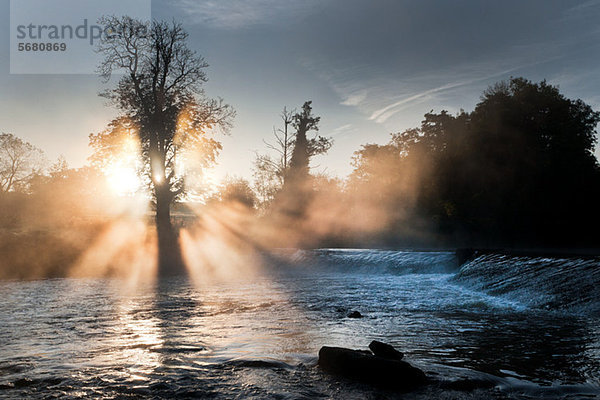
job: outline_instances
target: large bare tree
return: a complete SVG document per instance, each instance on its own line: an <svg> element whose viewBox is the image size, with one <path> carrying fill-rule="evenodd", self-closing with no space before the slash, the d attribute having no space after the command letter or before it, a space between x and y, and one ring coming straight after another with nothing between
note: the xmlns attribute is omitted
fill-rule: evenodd
<svg viewBox="0 0 600 400"><path fill-rule="evenodd" d="M166 267L181 265L176 233L173 228L170 216L171 205L185 194L187 189L185 175L178 166L183 152L195 153L193 159L207 163L213 159L221 146L210 134L216 130L228 131L235 111L221 100L207 98L203 90L203 84L207 81L205 69L209 64L186 45L188 36L180 24L156 21L146 23L127 17L106 17L100 22L113 33L99 45L98 50L104 57L98 71L107 84L113 73L123 73L116 84L101 94L123 113L113 126L117 126L125 121L135 129L139 138L144 169L155 203L155 215L159 244L159 266L165 271ZM106 135L115 134L109 128Z"/></svg>

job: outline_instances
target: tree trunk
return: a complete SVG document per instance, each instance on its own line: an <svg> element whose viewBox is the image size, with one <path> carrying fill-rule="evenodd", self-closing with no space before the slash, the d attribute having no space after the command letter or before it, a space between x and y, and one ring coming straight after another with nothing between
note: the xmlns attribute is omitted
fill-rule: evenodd
<svg viewBox="0 0 600 400"><path fill-rule="evenodd" d="M176 275L184 273L185 269L178 237L178 231L172 224L170 214L170 209L172 196L168 188L159 187L155 187L156 193L156 213L155 218L158 240L158 272L160 276Z"/></svg>
<svg viewBox="0 0 600 400"><path fill-rule="evenodd" d="M297 131L295 144L287 172L285 177L284 184L279 196L279 200L283 210L288 216L299 218L303 217L310 199L311 191L310 183L309 166L308 141L306 135L306 129L301 126Z"/></svg>

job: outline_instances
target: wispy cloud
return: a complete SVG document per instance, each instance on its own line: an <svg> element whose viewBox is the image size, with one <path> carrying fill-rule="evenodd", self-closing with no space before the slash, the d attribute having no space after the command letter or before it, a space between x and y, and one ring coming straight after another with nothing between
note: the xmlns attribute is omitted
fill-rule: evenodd
<svg viewBox="0 0 600 400"><path fill-rule="evenodd" d="M347 96L345 100L340 103L343 105L352 106L356 106L366 99L367 95L367 90L359 90Z"/></svg>
<svg viewBox="0 0 600 400"><path fill-rule="evenodd" d="M469 86L480 82L484 82L495 78L502 77L519 70L556 59L558 57L551 57L553 58L533 62L519 65L479 76L475 78L451 82L438 87L427 90L414 94L374 111L369 118L378 123L384 123L392 116L403 110L403 106L409 105L420 100L430 98L434 95L443 92Z"/></svg>
<svg viewBox="0 0 600 400"><path fill-rule="evenodd" d="M351 124L345 124L334 129L331 133L332 136L337 137L343 136L356 131L356 128Z"/></svg>
<svg viewBox="0 0 600 400"><path fill-rule="evenodd" d="M373 120L378 123L384 123L392 116L403 110L403 106L407 106L424 99L429 99L434 95L439 93L472 85L479 82L483 82L491 79L507 75L507 74L532 65L533 64L525 64L498 71L471 79L451 82L438 87L419 92L374 111L368 119Z"/></svg>
<svg viewBox="0 0 600 400"><path fill-rule="evenodd" d="M550 44L534 43L512 47L513 53L526 54L519 57L502 55L483 60L466 62L425 73L406 75L401 80L394 77L398 72L383 71L363 63L339 66L334 63L323 60L301 60L302 65L312 71L329 84L334 91L340 96L342 105L355 107L366 115L368 120L383 124L398 114L417 105L426 103L433 107L440 104L446 98L460 96L476 87L476 92L480 92L482 85L494 79L504 79L513 73L517 74L531 67L538 66L563 57L560 51L552 53L547 50ZM568 43L551 43L554 48L564 48ZM449 110L456 101L451 101L443 106ZM539 53L547 52L545 57Z"/></svg>
<svg viewBox="0 0 600 400"><path fill-rule="evenodd" d="M307 0L292 2L277 0L210 0L206 1L190 0L177 0L177 6L185 12L191 18L197 22L224 29L237 29L255 25L271 25L283 23L290 18L298 18L308 14L323 2L316 0Z"/></svg>
<svg viewBox="0 0 600 400"><path fill-rule="evenodd" d="M591 9L600 7L600 0L589 0L582 3L575 5L568 10L566 14L569 16L571 16L583 13L589 13Z"/></svg>
<svg viewBox="0 0 600 400"><path fill-rule="evenodd" d="M461 82L451 83L415 94L396 102L388 105L373 112L369 118L370 120L374 120L379 123L382 123L401 110L400 106L406 105L418 100L429 96L438 92L467 85L473 81L467 81L465 82Z"/></svg>

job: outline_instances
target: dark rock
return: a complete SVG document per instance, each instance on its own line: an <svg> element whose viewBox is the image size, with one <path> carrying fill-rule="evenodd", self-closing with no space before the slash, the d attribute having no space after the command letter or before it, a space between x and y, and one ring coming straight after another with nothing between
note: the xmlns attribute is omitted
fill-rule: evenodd
<svg viewBox="0 0 600 400"><path fill-rule="evenodd" d="M404 391L408 391L426 383L426 377L423 371L410 365L406 362L367 354L363 351L349 349L336 347L331 347L323 346L319 352L319 366L326 372L339 375L359 381L372 384L383 387Z"/></svg>
<svg viewBox="0 0 600 400"><path fill-rule="evenodd" d="M373 340L369 345L369 349L377 356L389 359L397 360L401 360L404 356L404 354L400 352L390 345L379 341Z"/></svg>
<svg viewBox="0 0 600 400"><path fill-rule="evenodd" d="M155 382L157 383L150 384L148 388L152 391L157 392L155 391L160 391L173 390L173 387L164 382Z"/></svg>
<svg viewBox="0 0 600 400"><path fill-rule="evenodd" d="M256 368L261 369L259 368L272 369L285 369L290 367L289 365L283 362L278 361L258 360L245 360L234 360L226 363L226 365L238 368Z"/></svg>
<svg viewBox="0 0 600 400"><path fill-rule="evenodd" d="M356 311L353 311L346 316L349 318L363 318L362 314L360 312Z"/></svg>
<svg viewBox="0 0 600 400"><path fill-rule="evenodd" d="M28 378L22 378L13 382L14 387L17 388L25 387L30 386L34 384L34 381Z"/></svg>

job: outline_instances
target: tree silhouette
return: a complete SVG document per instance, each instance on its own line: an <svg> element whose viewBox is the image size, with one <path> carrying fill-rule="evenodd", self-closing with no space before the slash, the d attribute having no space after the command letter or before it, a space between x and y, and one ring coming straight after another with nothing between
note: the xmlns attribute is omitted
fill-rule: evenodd
<svg viewBox="0 0 600 400"><path fill-rule="evenodd" d="M312 130L318 131L318 125L320 118L312 115L311 101L308 101L303 104L302 110L294 115L292 123L296 131L294 147L289 164L289 168L285 176L286 184L295 187L300 187L307 181L309 173L309 164L311 155L311 143L307 137L307 133Z"/></svg>
<svg viewBox="0 0 600 400"><path fill-rule="evenodd" d="M311 101L306 101L300 112L284 110L281 115L284 125L284 129L274 130L275 144L265 142L268 148L274 151L277 157L257 154L254 165L255 188L265 204L277 203L275 208L291 215L300 213L312 190L310 175L310 161L313 156L326 153L331 147L333 143L332 139L321 136L308 137L308 132L317 131L320 118L312 115ZM294 132L290 132L289 127L294 128Z"/></svg>
<svg viewBox="0 0 600 400"><path fill-rule="evenodd" d="M294 110L288 111L285 106L281 114L283 128L273 130L275 139L273 143L265 141L267 148L273 151L275 156L264 154L257 154L254 163L254 185L264 208L270 204L285 187L287 192L300 191L300 187L310 186L309 172L310 168L310 159L315 156L326 153L333 144L333 139L317 135L309 139L307 133L312 130L318 132L318 123L321 118L312 116L311 100L303 104L301 113ZM278 197L288 197L286 194Z"/></svg>
<svg viewBox="0 0 600 400"><path fill-rule="evenodd" d="M289 167L290 160L294 146L295 134L290 128L293 122L295 110L288 111L285 106L280 115L283 124L283 128L273 129L274 142L263 141L268 149L274 151L274 156L267 154L256 154L253 168L254 186L259 197L263 208L269 205L283 185L286 173Z"/></svg>
<svg viewBox="0 0 600 400"><path fill-rule="evenodd" d="M114 34L100 44L98 51L105 57L98 70L107 83L114 71L124 73L115 86L105 91L102 95L124 114L111 126L117 129L124 124L130 124L136 131L139 139L144 170L153 196L155 207L155 218L159 242L159 265L162 272L179 269L182 264L176 234L172 226L170 216L171 205L186 193L186 175L178 170L177 164L185 152L192 153L201 165L210 162L221 147L209 134L216 129L229 130L234 110L220 100L210 99L205 96L202 86L207 79L204 71L208 64L187 46L187 34L179 24L155 21L149 24L127 17L106 17L102 22L105 26L109 26ZM114 129L104 135L107 139L115 133ZM110 147L105 147L106 152L110 152ZM103 141L98 137L97 145Z"/></svg>
<svg viewBox="0 0 600 400"><path fill-rule="evenodd" d="M3 133L0 136L0 192L9 192L17 189L21 189L26 186L30 178L37 174L41 170L45 162L44 152L31 144L11 134Z"/></svg>
<svg viewBox="0 0 600 400"><path fill-rule="evenodd" d="M596 208L600 198L600 169L593 153L600 114L582 101L566 99L555 87L544 82L534 83L521 77L494 85L486 90L474 110L469 113L461 112L454 116L446 112L426 114L420 127L395 134L387 145L367 145L355 153L351 190L387 209L392 220L389 232L397 232L403 226L414 225L423 220L435 226L434 233L444 235L452 244L487 246L567 246L598 245L594 233L600 220Z"/></svg>

